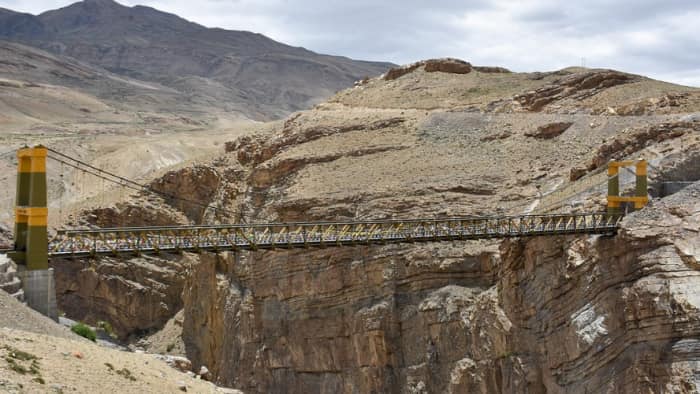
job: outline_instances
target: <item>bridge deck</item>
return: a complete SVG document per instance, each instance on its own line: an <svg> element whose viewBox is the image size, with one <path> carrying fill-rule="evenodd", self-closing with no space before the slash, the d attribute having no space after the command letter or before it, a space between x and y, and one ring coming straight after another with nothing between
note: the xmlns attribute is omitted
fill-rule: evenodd
<svg viewBox="0 0 700 394"><path fill-rule="evenodd" d="M390 220L336 222L284 223L194 226L144 227L121 228L90 230L72 230L60 232L49 243L49 257L74 257L104 255L174 253L186 251L219 251L243 249L247 250L315 247L464 240L568 234L611 234L616 231L622 216L602 213L584 214L557 214L498 217L476 217L433 219Z"/></svg>

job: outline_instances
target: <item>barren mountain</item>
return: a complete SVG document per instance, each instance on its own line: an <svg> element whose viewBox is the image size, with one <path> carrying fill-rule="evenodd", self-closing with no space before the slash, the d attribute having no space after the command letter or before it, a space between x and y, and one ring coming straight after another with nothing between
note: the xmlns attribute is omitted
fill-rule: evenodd
<svg viewBox="0 0 700 394"><path fill-rule="evenodd" d="M608 160L644 158L649 161L651 205L626 217L617 236L556 236L517 240L364 246L287 251L281 250L130 259L102 259L97 269L82 261L55 261L60 307L76 319L115 321L123 337L164 326L169 339L159 333L140 343L147 347L183 350L196 367L206 364L217 382L249 392L531 393L626 392L696 392L700 386L697 367L698 301L698 201L700 170L700 89L669 84L617 71L573 68L545 73L513 73L495 67L476 67L454 60L436 60L396 69L337 94L327 102L231 140L218 158L168 173L151 183L161 190L228 209L218 213L145 194L83 213L83 223L103 226L172 223L223 223L244 219L251 222L519 214L543 208L552 196L604 169ZM602 184L556 208L570 212L604 210L605 177ZM661 192L666 180L684 180L691 186L670 197Z"/></svg>
<svg viewBox="0 0 700 394"><path fill-rule="evenodd" d="M181 92L154 82L146 82L119 75L65 56L52 54L42 50L16 43L0 40L0 182L7 184L0 192L0 222L9 222L14 201L15 174L14 151L19 146L41 144L76 155L103 167L133 178L148 176L165 168L188 162L221 150L221 145L233 135L257 128L256 124L236 112L230 112L196 100ZM72 203L95 195L94 180L86 182L77 171L50 160L48 164L52 194L52 208L57 208L57 215L50 216L54 223L60 222L63 208L68 212ZM115 197L110 193L112 185L108 184L99 194L111 198Z"/></svg>
<svg viewBox="0 0 700 394"><path fill-rule="evenodd" d="M2 122L6 130L52 129L57 132L62 129L73 129L82 124L111 124L114 130L127 123L135 127L147 127L150 123L153 129L158 129L156 122L148 122L155 119L172 121L174 129L190 129L199 123L211 122L226 115L214 111L209 107L189 101L186 96L170 88L154 83L148 83L117 75L95 66L89 65L61 55L53 55L41 50L12 42L0 41L0 100L2 107Z"/></svg>
<svg viewBox="0 0 700 394"><path fill-rule="evenodd" d="M265 119L278 118L293 111L307 108L364 77L378 75L387 70L390 64L357 61L342 57L317 54L302 48L288 46L256 33L208 28L145 6L126 7L110 0L86 0L60 9L46 12L36 16L0 9L0 38L17 41L101 67L113 73L159 84L173 89L195 104L211 106L221 110L238 112L252 119Z"/></svg>

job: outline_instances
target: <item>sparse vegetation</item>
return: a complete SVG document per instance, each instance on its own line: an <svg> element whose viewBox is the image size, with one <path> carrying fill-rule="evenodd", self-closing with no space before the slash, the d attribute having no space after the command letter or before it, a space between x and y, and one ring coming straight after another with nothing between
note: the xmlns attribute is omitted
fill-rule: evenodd
<svg viewBox="0 0 700 394"><path fill-rule="evenodd" d="M11 370L15 372L23 375L29 372L29 370L23 366L17 363L15 360L8 356L9 357L5 357L5 360L8 364Z"/></svg>
<svg viewBox="0 0 700 394"><path fill-rule="evenodd" d="M4 346L3 349L7 351L7 354L4 358L11 370L22 375L30 374L36 376L33 380L42 384L46 384L40 374L40 366L38 361L38 357L34 355L9 346ZM24 365L29 362L29 366Z"/></svg>
<svg viewBox="0 0 700 394"><path fill-rule="evenodd" d="M134 377L130 370L126 368L123 368L119 370L116 370L116 373L121 376L132 381L136 381L137 380L135 376ZM107 362L103 364L111 371L115 371L115 368L111 363Z"/></svg>
<svg viewBox="0 0 700 394"><path fill-rule="evenodd" d="M121 370L116 371L117 374L122 376L132 381L136 381L137 380L136 377L134 377L130 370L126 368L122 368Z"/></svg>
<svg viewBox="0 0 700 394"><path fill-rule="evenodd" d="M34 355L9 346L4 346L4 349L7 350L9 354L8 357L19 360L26 361L38 360L38 358Z"/></svg>
<svg viewBox="0 0 700 394"><path fill-rule="evenodd" d="M109 322L101 320L97 322L97 326L110 336L110 337L114 339L118 337L117 336L114 332L112 325Z"/></svg>
<svg viewBox="0 0 700 394"><path fill-rule="evenodd" d="M72 331L77 334L94 342L96 341L96 334L94 330L88 326L82 323L76 323L71 327L71 331Z"/></svg>

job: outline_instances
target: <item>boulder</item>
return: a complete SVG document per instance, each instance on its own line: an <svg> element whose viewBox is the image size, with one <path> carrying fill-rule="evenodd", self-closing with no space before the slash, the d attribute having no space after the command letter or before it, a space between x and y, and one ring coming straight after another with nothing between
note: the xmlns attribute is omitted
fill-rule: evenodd
<svg viewBox="0 0 700 394"><path fill-rule="evenodd" d="M538 127L536 131L530 132L525 134L526 136L533 137L539 139L549 139L554 138L560 135L570 127L574 123L570 122L555 122L553 123L549 123Z"/></svg>
<svg viewBox="0 0 700 394"><path fill-rule="evenodd" d="M163 361L171 367L176 369L184 373L191 372L192 368L192 364L189 359L184 357L168 355L164 355L156 354L155 357L156 358Z"/></svg>
<svg viewBox="0 0 700 394"><path fill-rule="evenodd" d="M0 249L8 249L12 247L13 239L12 235L13 235L11 230L9 228L2 224L0 224Z"/></svg>

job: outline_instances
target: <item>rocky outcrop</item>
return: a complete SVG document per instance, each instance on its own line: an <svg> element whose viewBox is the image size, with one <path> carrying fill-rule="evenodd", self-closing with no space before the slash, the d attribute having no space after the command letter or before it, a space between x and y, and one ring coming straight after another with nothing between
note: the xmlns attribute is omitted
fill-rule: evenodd
<svg viewBox="0 0 700 394"><path fill-rule="evenodd" d="M75 320L80 320L92 324L102 321L109 322L116 333L122 338L147 332L161 327L183 307L181 296L183 290L185 269L194 259L189 255L168 257L143 257L127 259L101 257L99 263L81 259L53 259L50 264L55 271L57 300L59 309Z"/></svg>
<svg viewBox="0 0 700 394"><path fill-rule="evenodd" d="M188 218L183 214L172 209L163 209L163 205L155 204L146 200L116 203L114 206L98 208L83 212L80 216L90 225L102 228L123 227L158 226L183 225L189 222Z"/></svg>
<svg viewBox="0 0 700 394"><path fill-rule="evenodd" d="M540 112L544 107L553 102L568 98L579 100L595 95L604 89L619 85L637 81L641 78L633 75L611 70L595 70L593 71L581 72L568 75L556 80L545 86L529 92L515 96L513 99L523 110L534 112Z"/></svg>
<svg viewBox="0 0 700 394"><path fill-rule="evenodd" d="M446 58L444 59L435 59L427 60L424 65L424 70L427 72L441 72L455 74L466 74L472 72L472 67L470 63L458 59Z"/></svg>
<svg viewBox="0 0 700 394"><path fill-rule="evenodd" d="M483 73L511 73L513 72L508 69L503 67L489 66L472 66L472 70Z"/></svg>
<svg viewBox="0 0 700 394"><path fill-rule="evenodd" d="M525 133L526 136L533 137L539 139L549 139L554 138L560 135L570 127L573 125L573 122L555 122L551 123L537 127L536 131Z"/></svg>
<svg viewBox="0 0 700 394"><path fill-rule="evenodd" d="M282 132L269 139L260 137L245 136L233 141L226 143L226 152L236 152L236 157L241 164L248 165L256 165L268 160L288 148L335 134L345 133L362 130L371 131L397 126L405 122L405 118L397 117L382 119L367 123L355 123L341 126L327 125L315 126L299 130L293 122L295 118L293 117L286 122Z"/></svg>
<svg viewBox="0 0 700 394"><path fill-rule="evenodd" d="M191 222L198 223L202 223L203 218L208 206L216 199L218 191L222 182L221 176L214 168L206 166L192 166L175 171L171 171L154 181L150 186L152 190L162 194L166 203L184 213Z"/></svg>
<svg viewBox="0 0 700 394"><path fill-rule="evenodd" d="M13 241L13 235L11 230L0 223L0 249L9 249L12 247Z"/></svg>
<svg viewBox="0 0 700 394"><path fill-rule="evenodd" d="M685 134L700 131L700 122L691 122L680 121L676 122L666 122L650 126L637 128L601 145L597 150L594 157L590 162L588 166L589 171L598 168L611 160L618 160L642 149L650 144L680 137Z"/></svg>
<svg viewBox="0 0 700 394"><path fill-rule="evenodd" d="M0 290L1 290L6 292L19 301L24 301L24 293L18 273L16 264L10 259L6 255L0 254Z"/></svg>
<svg viewBox="0 0 700 394"><path fill-rule="evenodd" d="M668 155L656 165L649 177L648 187L650 195L658 197L670 194L669 183L672 190L680 188L690 183L700 180L700 142L688 143L687 150Z"/></svg>
<svg viewBox="0 0 700 394"><path fill-rule="evenodd" d="M423 67L426 72L442 72L456 74L466 74L471 72L472 68L471 64L462 60L450 58L446 58L442 59L432 59L418 62L408 65L391 69L386 73L384 75L383 79L387 81L394 80L412 72L419 68Z"/></svg>
<svg viewBox="0 0 700 394"><path fill-rule="evenodd" d="M700 387L697 371L700 298L698 269L700 236L700 183L626 218L618 235L614 237L541 238L505 242L501 250L503 264L498 285L500 304L512 325L510 355L514 359L531 360L525 368L538 377L545 392L696 392Z"/></svg>
<svg viewBox="0 0 700 394"><path fill-rule="evenodd" d="M0 254L0 290L7 292L16 299L23 302L24 296L21 282L18 275L16 264L4 254ZM13 243L14 243L12 231L4 225L0 223L0 249L12 249Z"/></svg>
<svg viewBox="0 0 700 394"><path fill-rule="evenodd" d="M315 164L334 161L343 157L356 156L362 156L403 149L406 147L398 146L383 146L369 147L365 149L352 150L348 151L305 158L294 158L279 160L271 160L264 164L257 167L252 171L248 181L253 187L263 189L279 183L284 179L293 177L299 170L310 164Z"/></svg>
<svg viewBox="0 0 700 394"><path fill-rule="evenodd" d="M694 99L696 100L700 99L697 94L692 94L687 91L682 93L670 93L657 97L652 97L627 103L619 106L605 108L598 111L602 114L610 114L624 116L636 116L675 112L688 102Z"/></svg>

